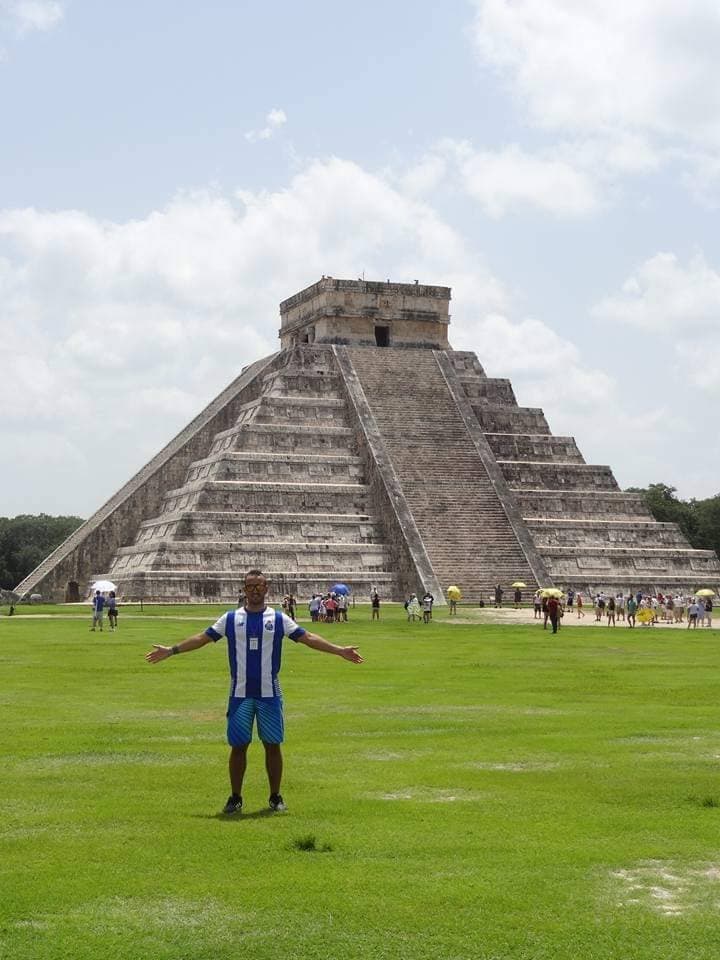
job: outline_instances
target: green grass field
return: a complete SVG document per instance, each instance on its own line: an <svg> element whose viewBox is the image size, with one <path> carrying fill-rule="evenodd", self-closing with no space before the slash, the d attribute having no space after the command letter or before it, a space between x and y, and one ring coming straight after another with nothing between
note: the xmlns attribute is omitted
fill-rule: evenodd
<svg viewBox="0 0 720 960"><path fill-rule="evenodd" d="M367 607L353 610L351 624L321 629L326 638L359 644L367 662L359 667L287 642L282 676L286 702L286 815L269 816L261 746L252 746L241 819L217 815L228 793L224 726L227 668L221 644L150 667L142 659L151 642L174 643L213 622L215 609L198 621L164 618L168 610L123 616L118 633L90 634L87 618L0 618L2 769L0 773L0 957L6 960L171 960L338 958L597 960L718 958L720 937L720 751L717 633L617 629L614 633L566 626L556 638L537 626L453 625L440 610L433 625L406 624L403 609L386 607L381 624L370 624Z"/></svg>

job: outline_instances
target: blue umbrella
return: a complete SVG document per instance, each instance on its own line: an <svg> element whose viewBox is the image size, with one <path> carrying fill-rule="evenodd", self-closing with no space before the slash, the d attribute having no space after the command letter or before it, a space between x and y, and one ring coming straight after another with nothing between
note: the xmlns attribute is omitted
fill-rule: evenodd
<svg viewBox="0 0 720 960"><path fill-rule="evenodd" d="M346 585L342 583L338 583L331 587L331 592L337 594L348 595L350 592L350 588Z"/></svg>

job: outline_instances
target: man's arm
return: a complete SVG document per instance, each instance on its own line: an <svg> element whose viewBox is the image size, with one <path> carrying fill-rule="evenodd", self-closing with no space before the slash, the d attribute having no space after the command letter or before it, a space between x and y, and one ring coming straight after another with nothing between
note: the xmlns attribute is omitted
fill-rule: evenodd
<svg viewBox="0 0 720 960"><path fill-rule="evenodd" d="M145 655L145 660L149 663L156 663L166 659L176 654L185 653L198 649L211 642L212 638L208 634L203 632L187 639L176 645L171 647L153 644L153 649Z"/></svg>
<svg viewBox="0 0 720 960"><path fill-rule="evenodd" d="M354 646L340 646L327 641L319 636L306 631L302 636L297 639L297 642L302 643L311 648L319 651L337 655L353 663L360 663L364 662L363 658L358 652L358 648Z"/></svg>

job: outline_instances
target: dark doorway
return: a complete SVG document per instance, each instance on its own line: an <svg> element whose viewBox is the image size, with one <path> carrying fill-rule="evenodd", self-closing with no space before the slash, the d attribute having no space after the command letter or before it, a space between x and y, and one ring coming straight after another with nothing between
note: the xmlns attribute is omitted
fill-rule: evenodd
<svg viewBox="0 0 720 960"><path fill-rule="evenodd" d="M67 584L65 594L65 602L70 603L80 603L79 583L76 581L69 581Z"/></svg>
<svg viewBox="0 0 720 960"><path fill-rule="evenodd" d="M380 347L389 347L389 327L385 326L375 326L375 333L376 345Z"/></svg>

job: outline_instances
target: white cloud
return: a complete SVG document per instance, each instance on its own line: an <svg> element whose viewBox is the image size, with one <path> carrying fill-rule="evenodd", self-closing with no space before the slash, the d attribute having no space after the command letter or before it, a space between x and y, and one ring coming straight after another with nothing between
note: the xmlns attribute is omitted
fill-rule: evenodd
<svg viewBox="0 0 720 960"><path fill-rule="evenodd" d="M719 182L716 157L720 142L720 62L716 54L720 41L720 7L712 0L689 0L681 5L672 0L635 0L630 5L587 0L474 0L477 11L474 26L475 46L483 63L497 70L532 125L575 142L570 147L581 167L605 181L611 173L639 174L678 162L682 168L681 179L696 199L715 206Z"/></svg>
<svg viewBox="0 0 720 960"><path fill-rule="evenodd" d="M720 336L720 274L707 263L702 253L697 253L684 266L673 253L659 253L641 264L623 284L619 294L602 299L591 311L593 316L602 321L627 325L643 331L666 346L665 355L673 359L667 373L682 381L684 393L693 392L695 388L710 393L720 392L720 372L712 361L707 345L717 343Z"/></svg>
<svg viewBox="0 0 720 960"><path fill-rule="evenodd" d="M474 151L469 144L446 141L444 146L455 154L462 186L476 200L490 217L499 218L510 211L522 207L529 206L560 217L581 217L595 212L600 205L597 187L591 176L562 158L548 154L528 154L515 144L498 151Z"/></svg>
<svg viewBox="0 0 720 960"><path fill-rule="evenodd" d="M673 252L659 253L642 263L624 283L619 294L604 299L593 308L592 314L599 319L629 324L650 332L671 333L685 337L711 333L720 334L720 274L707 263L702 253L698 253L684 266Z"/></svg>
<svg viewBox="0 0 720 960"><path fill-rule="evenodd" d="M504 74L516 95L522 99L534 121L544 127L595 134L618 130L649 131L655 134L689 136L701 142L720 143L720 90L717 51L720 40L720 9L713 0L687 0L681 5L672 0L636 0L632 4L604 3L594 0L476 0L475 42L481 57Z"/></svg>
<svg viewBox="0 0 720 960"><path fill-rule="evenodd" d="M269 111L265 118L265 126L259 130L251 130L245 133L245 137L248 141L253 142L270 139L287 121L287 117L284 111L278 108L274 108Z"/></svg>
<svg viewBox="0 0 720 960"><path fill-rule="evenodd" d="M20 32L28 32L33 30L44 31L51 29L63 19L64 13L63 4L54 0L0 0L0 13L11 20Z"/></svg>

